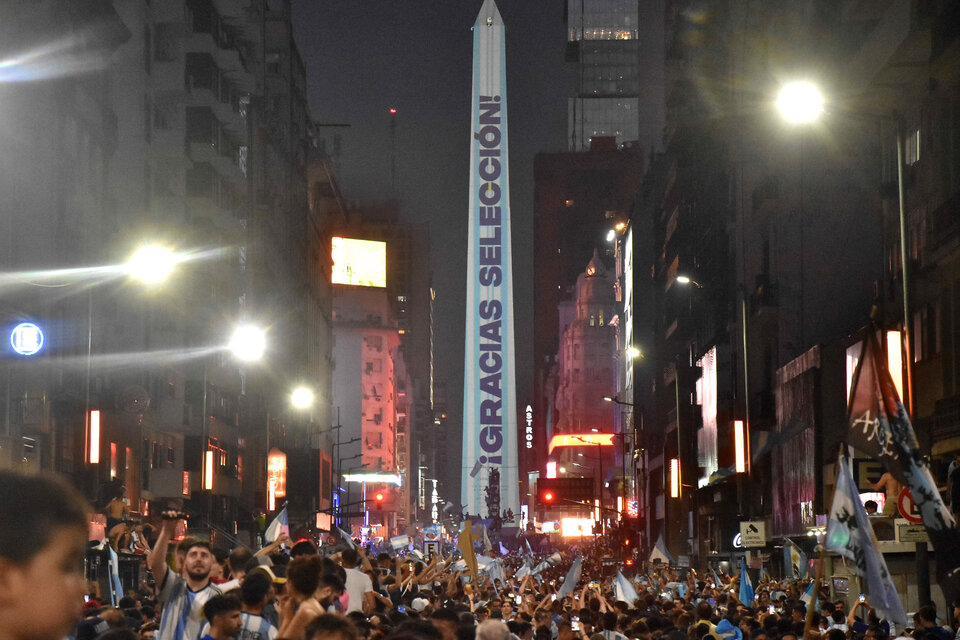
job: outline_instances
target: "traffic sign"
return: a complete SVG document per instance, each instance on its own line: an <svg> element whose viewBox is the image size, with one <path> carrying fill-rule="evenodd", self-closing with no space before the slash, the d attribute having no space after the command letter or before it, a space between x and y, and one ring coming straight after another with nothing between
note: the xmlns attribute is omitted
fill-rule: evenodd
<svg viewBox="0 0 960 640"><path fill-rule="evenodd" d="M741 542L744 548L763 547L766 545L766 540L765 521L744 521L740 522Z"/></svg>
<svg viewBox="0 0 960 640"><path fill-rule="evenodd" d="M424 555L427 561L429 562L434 554L440 554L440 540L433 540L431 541L424 541Z"/></svg>
<svg viewBox="0 0 960 640"><path fill-rule="evenodd" d="M23 356L31 356L37 353L42 349L44 341L44 336L40 327L34 323L28 322L24 322L17 325L12 331L10 337L11 346L16 353Z"/></svg>
<svg viewBox="0 0 960 640"><path fill-rule="evenodd" d="M922 524L922 517L916 507L915 502L908 488L904 487L900 492L897 499L897 506L902 517L915 524Z"/></svg>
<svg viewBox="0 0 960 640"><path fill-rule="evenodd" d="M929 537L924 526L920 525L898 525L898 536L899 542L929 542Z"/></svg>

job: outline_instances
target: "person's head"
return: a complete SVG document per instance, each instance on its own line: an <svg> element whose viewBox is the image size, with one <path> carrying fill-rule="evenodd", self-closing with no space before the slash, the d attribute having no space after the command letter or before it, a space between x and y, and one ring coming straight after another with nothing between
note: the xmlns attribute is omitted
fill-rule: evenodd
<svg viewBox="0 0 960 640"><path fill-rule="evenodd" d="M873 500L868 500L864 502L864 507L867 514L870 515L876 514L878 510L878 503Z"/></svg>
<svg viewBox="0 0 960 640"><path fill-rule="evenodd" d="M505 623L501 620L495 620L491 619L480 623L477 627L476 632L476 640L508 640L510 633L509 629Z"/></svg>
<svg viewBox="0 0 960 640"><path fill-rule="evenodd" d="M209 541L200 538L193 537L179 544L178 552L182 551L183 555L182 571L190 581L202 582L210 578L214 566L218 564L213 554Z"/></svg>
<svg viewBox="0 0 960 640"><path fill-rule="evenodd" d="M215 637L234 636L238 633L242 625L240 600L232 595L216 595L207 600L203 607L203 613L209 624L212 632L217 633Z"/></svg>
<svg viewBox="0 0 960 640"><path fill-rule="evenodd" d="M338 574L332 573L324 573L320 575L317 588L315 592L315 597L322 606L328 607L336 600L340 598L345 589L345 582Z"/></svg>
<svg viewBox="0 0 960 640"><path fill-rule="evenodd" d="M141 640L153 640L155 636L159 629L159 625L154 622L149 622L142 625L139 631L139 633Z"/></svg>
<svg viewBox="0 0 960 640"><path fill-rule="evenodd" d="M916 614L919 619L921 625L925 627L934 626L936 625L936 608L932 605L929 604L922 606L918 609Z"/></svg>
<svg viewBox="0 0 960 640"><path fill-rule="evenodd" d="M231 578L240 578L244 576L246 571L246 567L253 557L251 550L243 546L238 546L230 551L227 561L227 566L230 572Z"/></svg>
<svg viewBox="0 0 960 640"><path fill-rule="evenodd" d="M0 528L0 638L59 639L66 635L80 617L86 585L82 570L87 538L88 515L92 510L76 490L54 476L24 475L0 471Z"/></svg>
<svg viewBox="0 0 960 640"><path fill-rule="evenodd" d="M342 551L341 556L342 563L345 568L355 568L358 564L358 554L356 550L351 548L348 548Z"/></svg>
<svg viewBox="0 0 960 640"><path fill-rule="evenodd" d="M310 597L317 591L322 570L322 563L320 557L315 555L302 555L292 559L286 569L287 587L303 598Z"/></svg>
<svg viewBox="0 0 960 640"><path fill-rule="evenodd" d="M269 577L263 571L256 571L245 577L240 587L242 603L248 608L256 610L263 607L266 603L271 595L272 583Z"/></svg>
<svg viewBox="0 0 960 640"><path fill-rule="evenodd" d="M455 640L457 627L459 623L459 616L453 610L445 608L441 608L432 612L429 617L430 621L437 629L444 640Z"/></svg>

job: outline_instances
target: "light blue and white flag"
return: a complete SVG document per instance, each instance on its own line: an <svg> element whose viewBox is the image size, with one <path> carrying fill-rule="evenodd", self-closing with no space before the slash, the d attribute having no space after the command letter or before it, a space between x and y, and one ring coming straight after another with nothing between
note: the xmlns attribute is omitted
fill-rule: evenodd
<svg viewBox="0 0 960 640"><path fill-rule="evenodd" d="M615 600L627 602L632 608L639 597L632 583L618 570L616 581L614 583Z"/></svg>
<svg viewBox="0 0 960 640"><path fill-rule="evenodd" d="M351 549L356 549L356 546L351 536L340 527L336 527L342 539L347 546Z"/></svg>
<svg viewBox="0 0 960 640"><path fill-rule="evenodd" d="M580 578L582 570L582 555L577 555L565 577L563 583L558 591L556 595L558 600L572 594L575 587Z"/></svg>
<svg viewBox="0 0 960 640"><path fill-rule="evenodd" d="M404 535L400 535L390 538L390 546L392 550L397 551L408 548L410 544L410 536L405 534Z"/></svg>
<svg viewBox="0 0 960 640"><path fill-rule="evenodd" d="M266 529L264 536L265 540L269 543L274 542L279 536L281 532L289 536L289 528L287 508L288 507L284 506Z"/></svg>
<svg viewBox="0 0 960 640"><path fill-rule="evenodd" d="M724 584L720 579L720 578L716 571L713 567L711 567L711 571L714 579L715 581L715 586L718 588L723 586Z"/></svg>
<svg viewBox="0 0 960 640"><path fill-rule="evenodd" d="M557 552L546 558L532 569L531 574L536 575L549 568L558 565L562 560L561 554Z"/></svg>
<svg viewBox="0 0 960 640"><path fill-rule="evenodd" d="M754 589L747 570L745 558L741 558L740 569L740 574L739 597L740 602L746 606L750 606L755 597Z"/></svg>
<svg viewBox="0 0 960 640"><path fill-rule="evenodd" d="M842 454L838 461L838 477L832 506L830 511L825 544L826 548L839 554L852 562L854 570L865 584L865 592L880 616L902 628L906 626L907 618L898 594L892 582L885 560L875 547L872 526L861 501L852 475L849 458Z"/></svg>
<svg viewBox="0 0 960 640"><path fill-rule="evenodd" d="M504 546L502 542L499 542L499 548L501 555L505 556L509 554L509 550Z"/></svg>
<svg viewBox="0 0 960 640"><path fill-rule="evenodd" d="M801 602L803 602L807 607L811 606L814 596L815 580L811 580L803 595L800 598Z"/></svg>
<svg viewBox="0 0 960 640"><path fill-rule="evenodd" d="M529 560L525 560L522 566L518 570L515 574L515 579L521 579L529 575L532 575L532 566Z"/></svg>
<svg viewBox="0 0 960 640"><path fill-rule="evenodd" d="M111 602L112 606L116 607L119 601L125 594L119 574L119 559L117 553L108 542L107 546L110 556L111 597ZM41 598L43 594L38 594Z"/></svg>
<svg viewBox="0 0 960 640"><path fill-rule="evenodd" d="M484 553L489 554L493 549L491 542L488 536L487 526L483 526L482 537L484 548Z"/></svg>

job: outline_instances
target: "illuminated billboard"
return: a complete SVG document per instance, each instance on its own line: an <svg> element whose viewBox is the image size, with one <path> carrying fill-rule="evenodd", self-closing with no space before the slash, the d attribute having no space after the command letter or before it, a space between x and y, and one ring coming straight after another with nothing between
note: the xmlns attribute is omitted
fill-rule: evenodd
<svg viewBox="0 0 960 640"><path fill-rule="evenodd" d="M386 287L386 242L332 237L332 283L348 285L374 287Z"/></svg>
<svg viewBox="0 0 960 640"><path fill-rule="evenodd" d="M554 448L559 447L598 446L613 446L613 440L614 434L610 433L603 433L592 432L588 433L568 434L556 435L550 440L548 452L552 452Z"/></svg>

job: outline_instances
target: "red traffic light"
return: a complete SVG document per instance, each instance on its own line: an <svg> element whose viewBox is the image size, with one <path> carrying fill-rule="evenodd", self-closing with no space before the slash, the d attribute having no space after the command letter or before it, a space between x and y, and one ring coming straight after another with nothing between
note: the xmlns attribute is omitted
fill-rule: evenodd
<svg viewBox="0 0 960 640"><path fill-rule="evenodd" d="M384 498L384 495L381 493L377 493L375 497L376 497L377 504L378 503L382 503Z"/></svg>
<svg viewBox="0 0 960 640"><path fill-rule="evenodd" d="M552 492L548 491L543 494L543 497L544 501L548 502L552 502L554 498L554 496Z"/></svg>

